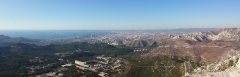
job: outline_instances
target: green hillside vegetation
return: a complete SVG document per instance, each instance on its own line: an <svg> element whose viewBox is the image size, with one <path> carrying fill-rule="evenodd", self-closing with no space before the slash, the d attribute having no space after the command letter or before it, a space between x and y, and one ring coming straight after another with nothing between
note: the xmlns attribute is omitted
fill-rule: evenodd
<svg viewBox="0 0 240 77"><path fill-rule="evenodd" d="M128 48L116 48L116 47L105 44L91 44L83 42L74 42L76 43L62 44L58 45L38 46L31 44L19 43L15 43L8 46L2 47L0 47L0 76L9 77L23 76L27 76L27 69L24 67L33 66L31 65L41 66L46 65L50 63L58 63L59 65L63 63L58 60L60 58L53 53L68 53L66 52L73 53L72 55L65 57L68 59L72 62L77 59L78 60L88 60L92 59L96 56L104 55L112 57L116 57L117 56L126 54L133 51L132 49ZM43 57L44 61L45 59L46 61L42 63L35 63L29 62L29 59L33 59L36 57ZM80 49L83 51L76 52L76 49ZM47 71L40 71L43 72L49 72ZM85 51L90 51L88 52L83 52ZM50 71L51 71L51 69L47 69ZM38 73L33 73L36 74Z"/></svg>
<svg viewBox="0 0 240 77"><path fill-rule="evenodd" d="M130 68L130 70L124 70L129 72L127 74L126 76L129 77L182 77L184 74L185 69L184 66L184 62L186 66L186 71L188 72L193 71L193 69L198 67L201 65L197 63L195 63L190 59L192 58L186 57L182 57L170 56L152 57L142 57L137 53L131 53L131 57L130 55L125 55L123 58L130 62L131 67L125 68L126 69Z"/></svg>
<svg viewBox="0 0 240 77"><path fill-rule="evenodd" d="M180 57L172 56L150 57L143 57L139 54L142 52L132 52L134 48L119 48L106 44L91 44L83 42L76 42L74 43L54 45L42 46L37 46L32 44L16 43L9 45L11 46L0 47L0 76L7 77L24 77L32 75L37 75L48 72L52 71L57 67L64 63L65 62L58 61L59 57L54 54L55 53L71 53L70 56L63 57L73 63L75 59L76 60L85 61L89 60L93 60L97 56L103 55L111 57L123 58L124 61L128 63L129 64L124 64L121 68L123 73L119 74L118 72L112 72L114 73L109 72L110 75L114 77L170 77L179 77L183 76L185 71L189 72L201 65L197 63L195 63L188 57ZM68 76L78 76L85 75L89 77L93 77L97 76L97 72L83 71L87 73L83 74L77 72L75 71L80 70L74 66L71 67L69 67L70 70L63 72ZM44 66L51 63L58 63L58 64L51 68L50 68L36 72L30 73L29 74L28 70L25 68L33 65L40 66ZM42 57L46 61L42 63L35 63L29 62L29 59L33 59L36 57ZM152 49L156 47L157 46L154 46L150 47L144 47L148 49Z"/></svg>
<svg viewBox="0 0 240 77"><path fill-rule="evenodd" d="M83 76L90 77L101 77L97 75L99 74L97 72L93 72L88 70L78 70L80 69L74 66L69 66L71 67L67 67L72 70L64 71L63 71L65 75L65 77L71 76L74 77L79 77ZM85 72L83 73L81 73L77 71Z"/></svg>

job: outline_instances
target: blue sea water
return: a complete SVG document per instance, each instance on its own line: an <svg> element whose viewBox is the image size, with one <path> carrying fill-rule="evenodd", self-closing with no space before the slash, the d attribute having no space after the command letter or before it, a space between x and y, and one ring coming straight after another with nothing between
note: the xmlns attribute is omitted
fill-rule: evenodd
<svg viewBox="0 0 240 77"><path fill-rule="evenodd" d="M105 34L103 35L110 34L116 34L118 33L104 31L98 30L0 30L0 35L3 35L13 37L17 37L32 38L44 39L47 38L64 38L75 37L80 35L91 34Z"/></svg>

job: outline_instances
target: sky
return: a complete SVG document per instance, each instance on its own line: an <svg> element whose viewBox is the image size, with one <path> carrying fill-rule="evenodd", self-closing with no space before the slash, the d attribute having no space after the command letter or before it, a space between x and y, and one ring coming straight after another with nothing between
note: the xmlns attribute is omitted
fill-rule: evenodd
<svg viewBox="0 0 240 77"><path fill-rule="evenodd" d="M240 27L240 0L0 0L0 30L137 30L166 29L189 28L219 28L236 27Z"/></svg>

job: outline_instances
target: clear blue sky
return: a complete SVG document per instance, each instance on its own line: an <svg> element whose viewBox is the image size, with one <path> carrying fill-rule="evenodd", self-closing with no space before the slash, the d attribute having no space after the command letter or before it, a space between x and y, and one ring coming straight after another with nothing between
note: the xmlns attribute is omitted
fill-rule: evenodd
<svg viewBox="0 0 240 77"><path fill-rule="evenodd" d="M215 28L236 27L240 27L240 0L0 0L0 29L3 30L13 29L28 30L131 30L154 29L165 29L188 28Z"/></svg>

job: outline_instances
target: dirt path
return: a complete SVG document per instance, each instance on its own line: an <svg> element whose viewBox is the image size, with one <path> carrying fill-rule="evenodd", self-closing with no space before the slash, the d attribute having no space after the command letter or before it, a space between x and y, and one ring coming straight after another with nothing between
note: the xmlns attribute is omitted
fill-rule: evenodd
<svg viewBox="0 0 240 77"><path fill-rule="evenodd" d="M206 58L205 58L202 56L200 56L203 62L204 61L206 63L207 63Z"/></svg>
<svg viewBox="0 0 240 77"><path fill-rule="evenodd" d="M183 73L186 73L186 65L184 61L184 68L185 72Z"/></svg>
<svg viewBox="0 0 240 77"><path fill-rule="evenodd" d="M174 67L175 69L175 65L169 72L171 76L172 75L173 76L171 73L171 71ZM174 77L175 77L175 76L174 75Z"/></svg>

